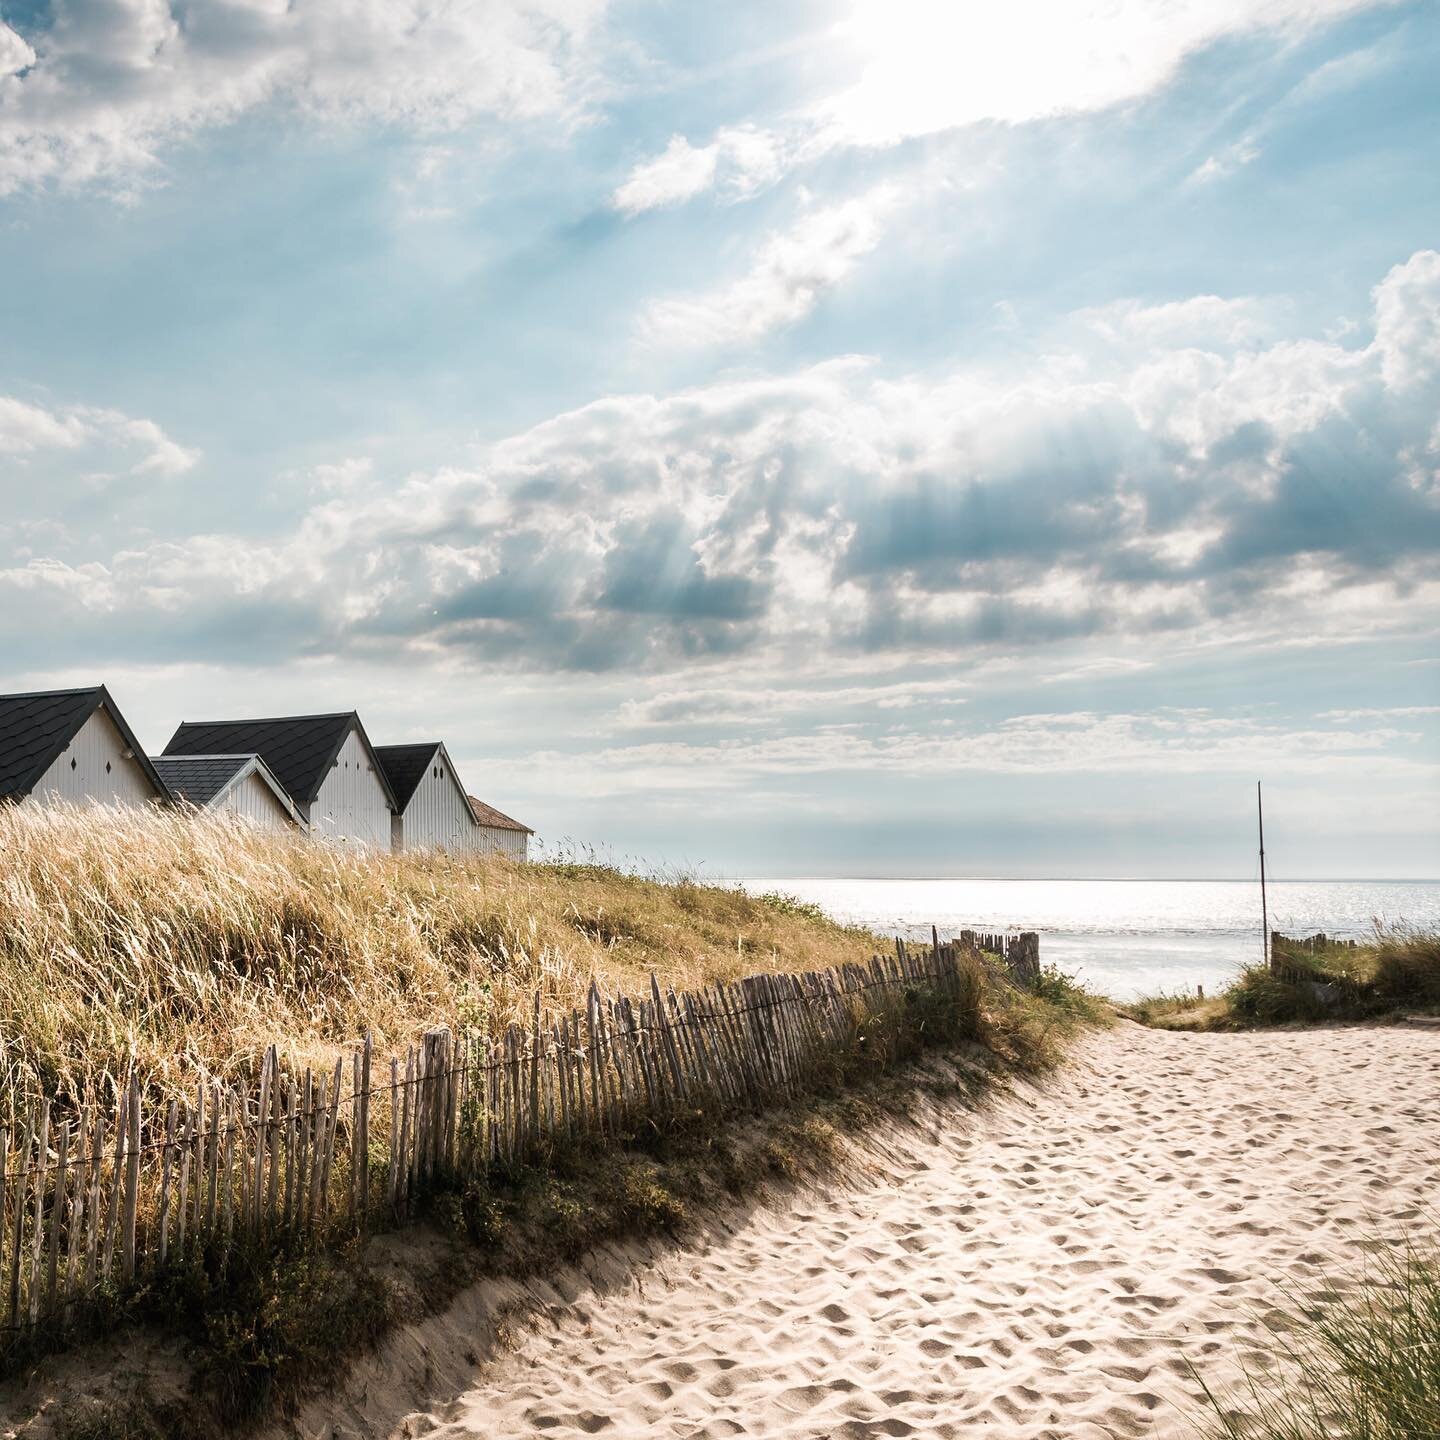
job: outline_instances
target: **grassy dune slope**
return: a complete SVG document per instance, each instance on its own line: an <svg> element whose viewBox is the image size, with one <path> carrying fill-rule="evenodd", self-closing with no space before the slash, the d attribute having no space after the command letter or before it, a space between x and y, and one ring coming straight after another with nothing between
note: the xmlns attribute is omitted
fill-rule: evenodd
<svg viewBox="0 0 1440 1440"><path fill-rule="evenodd" d="M499 857L463 858L434 854L376 855L259 834L239 824L172 813L49 811L0 807L0 1055L11 1095L72 1089L85 1079L121 1072L133 1054L153 1085L180 1087L199 1067L223 1077L273 1042L304 1064L371 1028L382 1051L439 1022L504 1025L538 986L555 1005L578 1003L593 973L616 990L638 991L652 967L679 989L762 969L806 970L869 957L877 937L832 923L808 906L679 878L664 883L593 865L519 865Z"/></svg>
<svg viewBox="0 0 1440 1440"><path fill-rule="evenodd" d="M652 967L678 988L767 969L814 969L867 958L887 940L838 925L798 901L674 878L656 881L589 864L528 865L436 855L374 855L258 834L237 824L158 813L35 812L0 807L0 1046L9 1108L39 1090L72 1098L135 1060L151 1091L185 1091L196 1072L246 1073L272 1041L287 1065L321 1063L370 1027L381 1055L439 1021L496 1027L526 1016L537 985L553 1007L580 1003L593 973L614 991L640 992ZM184 1340L188 1381L168 1398L120 1388L58 1407L55 1433L65 1440L114 1435L194 1439L257 1423L320 1385L383 1334L484 1274L541 1274L601 1243L679 1232L714 1207L839 1160L842 1133L892 1121L918 1086L966 1095L986 1079L1055 1062L1079 1025L1101 1018L1098 1002L1051 970L1026 994L970 955L968 997L908 994L790 1092L751 1115L704 1105L617 1136L591 1137L443 1189L425 1203L438 1260L425 1277L423 1305L386 1276L383 1237L325 1247L235 1247L218 1273L198 1261L106 1295L65 1334L40 1333L9 1358L16 1371L52 1347L116 1334L135 1321ZM895 1073L931 1048L939 1052L940 1069Z"/></svg>

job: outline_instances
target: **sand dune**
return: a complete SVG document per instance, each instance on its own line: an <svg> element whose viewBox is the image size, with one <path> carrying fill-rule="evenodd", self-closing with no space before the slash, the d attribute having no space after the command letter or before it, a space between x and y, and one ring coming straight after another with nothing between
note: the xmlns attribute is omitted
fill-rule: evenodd
<svg viewBox="0 0 1440 1440"><path fill-rule="evenodd" d="M397 1433L469 1440L524 1436L857 1437L881 1436L1110 1437L1183 1435L1187 1357L1206 1364L1244 1347L1256 1310L1273 1304L1272 1278L1311 1280L1355 1260L1375 1226L1396 1231L1415 1219L1440 1171L1440 1034L1401 1027L1199 1036L1148 1031L1129 1025L1087 1042L1076 1062L1043 1086L1004 1096L980 1111L939 1116L931 1134L907 1133L884 1174L858 1187L813 1193L639 1272L623 1293L582 1294L514 1353L476 1373L474 1388L438 1413L411 1416Z"/></svg>

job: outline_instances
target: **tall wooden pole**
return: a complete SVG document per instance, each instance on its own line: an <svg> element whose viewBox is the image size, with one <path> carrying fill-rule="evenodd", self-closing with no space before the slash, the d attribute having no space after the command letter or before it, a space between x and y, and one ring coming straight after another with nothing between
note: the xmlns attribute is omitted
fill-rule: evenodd
<svg viewBox="0 0 1440 1440"><path fill-rule="evenodd" d="M1266 885L1265 855L1263 829L1263 800L1261 782L1257 782L1257 814L1259 830L1260 878L1262 905L1262 950L1266 963L1273 968L1274 958L1271 952Z"/></svg>

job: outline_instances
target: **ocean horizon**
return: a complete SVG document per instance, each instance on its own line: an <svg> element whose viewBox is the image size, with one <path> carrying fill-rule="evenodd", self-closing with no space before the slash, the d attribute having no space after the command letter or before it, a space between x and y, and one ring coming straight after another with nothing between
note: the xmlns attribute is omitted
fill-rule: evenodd
<svg viewBox="0 0 1440 1440"><path fill-rule="evenodd" d="M883 877L745 876L743 882L751 891L779 890L818 905L837 920L912 939L927 939L933 924L945 936L961 929L1039 931L1042 963L1055 964L1098 991L1124 1001L1146 994L1221 989L1246 965L1264 956L1259 881L1255 879L1027 877ZM1382 927L1440 928L1440 879L1289 879L1267 882L1269 928L1291 934L1325 933L1360 940Z"/></svg>

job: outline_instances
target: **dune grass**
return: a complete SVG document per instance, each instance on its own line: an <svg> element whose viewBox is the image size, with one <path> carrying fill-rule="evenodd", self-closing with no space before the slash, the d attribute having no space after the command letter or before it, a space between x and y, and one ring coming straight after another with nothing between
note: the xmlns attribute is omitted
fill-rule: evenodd
<svg viewBox="0 0 1440 1440"><path fill-rule="evenodd" d="M557 1008L579 1002L593 972L616 990L639 991L652 966L678 988L766 969L814 969L867 958L890 941L840 925L793 897L628 873L593 863L518 865L503 859L370 855L271 837L222 821L146 813L33 812L0 810L0 1032L13 1096L37 1087L61 1096L136 1062L153 1089L184 1088L192 1072L247 1072L265 1043L276 1042L290 1059L312 1064L370 1027L379 1047L396 1045L437 1022L501 1025L522 1016L537 985ZM65 1405L56 1433L74 1440L106 1434L192 1440L262 1423L332 1379L345 1360L482 1274L540 1274L602 1242L681 1233L715 1207L830 1165L843 1151L839 1136L903 1115L909 1097L937 1085L957 1090L1060 1060L1074 1031L1103 1014L1099 1001L1051 967L1028 994L981 956L967 956L964 994L903 993L788 1095L750 1115L701 1107L616 1137L589 1138L440 1191L425 1204L424 1220L445 1239L442 1262L416 1298L385 1275L384 1236L276 1251L238 1246L218 1271L197 1261L104 1294L64 1337L39 1334L11 1360L30 1365L56 1344L84 1343L140 1323L185 1340L193 1381L180 1398L124 1392ZM950 1070L896 1071L936 1050L962 1056Z"/></svg>
<svg viewBox="0 0 1440 1440"><path fill-rule="evenodd" d="M381 1050L402 1045L427 1026L444 1023L503 1027L538 988L556 1009L579 1003L593 975L617 991L639 992L652 968L678 989L761 970L806 970L866 959L882 943L784 895L759 896L679 875L651 878L592 863L519 864L501 857L459 857L434 852L379 854L264 834L235 821L154 811L0 808L0 1084L16 1104L41 1091L63 1097L136 1063L153 1091L180 1093L199 1069L223 1079L249 1068L268 1043L293 1065L322 1064L368 1028Z"/></svg>
<svg viewBox="0 0 1440 1440"><path fill-rule="evenodd" d="M1197 1427L1206 1440L1412 1440L1440 1435L1440 1254L1409 1243L1397 1248L1379 1244L1369 1265L1349 1290L1332 1279L1319 1299L1282 1293L1281 1302L1294 1318L1291 1328L1271 1327L1274 1338L1261 1362L1249 1365L1240 1386L1217 1391L1200 1375L1208 1410Z"/></svg>
<svg viewBox="0 0 1440 1440"><path fill-rule="evenodd" d="M1280 947L1275 968L1248 965L1221 994L1204 1000L1188 995L1157 995L1138 1000L1121 1009L1134 1020L1162 1028L1209 1030L1331 1020L1372 1018L1403 1011L1428 1011L1440 1007L1440 933L1400 927L1378 927L1372 940L1356 947L1335 946L1317 951Z"/></svg>

